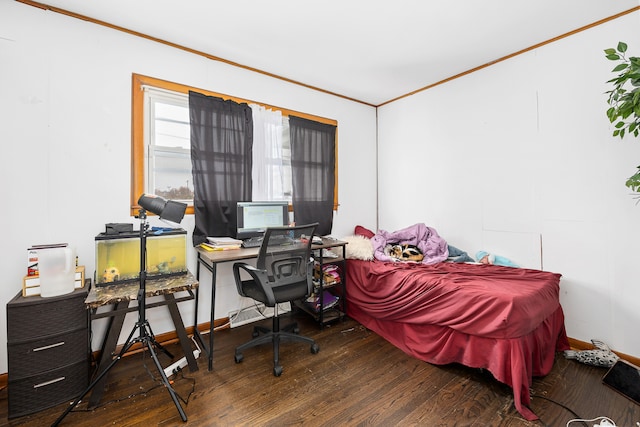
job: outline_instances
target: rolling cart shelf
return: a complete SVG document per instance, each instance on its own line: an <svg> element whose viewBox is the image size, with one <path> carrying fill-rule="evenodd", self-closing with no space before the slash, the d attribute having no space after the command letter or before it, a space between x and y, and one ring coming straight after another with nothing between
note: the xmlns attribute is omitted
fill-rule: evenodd
<svg viewBox="0 0 640 427"><path fill-rule="evenodd" d="M314 318L319 324L321 328L327 324L339 320L343 320L346 316L346 248L347 242L324 238L322 244L313 244L312 249L315 264L314 269L314 288L315 300L311 303L304 301L296 301L294 305ZM337 256L327 256L326 250ZM332 269L331 274L325 274L327 269ZM336 301L326 300L338 297ZM337 270L330 267L336 266Z"/></svg>

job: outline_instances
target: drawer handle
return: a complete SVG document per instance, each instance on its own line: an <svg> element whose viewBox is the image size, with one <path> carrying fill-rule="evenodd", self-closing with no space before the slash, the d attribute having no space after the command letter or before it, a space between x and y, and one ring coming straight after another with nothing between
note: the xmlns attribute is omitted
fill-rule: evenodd
<svg viewBox="0 0 640 427"><path fill-rule="evenodd" d="M34 385L33 388L35 389L52 384L67 379L63 376L49 381Z"/></svg>
<svg viewBox="0 0 640 427"><path fill-rule="evenodd" d="M57 343L41 347L35 348L34 347L33 352L41 351L46 350L60 346L64 345L66 343L63 341Z"/></svg>

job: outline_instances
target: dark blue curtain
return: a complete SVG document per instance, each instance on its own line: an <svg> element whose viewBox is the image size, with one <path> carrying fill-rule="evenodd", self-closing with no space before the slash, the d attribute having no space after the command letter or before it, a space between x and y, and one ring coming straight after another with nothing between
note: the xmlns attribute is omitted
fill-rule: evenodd
<svg viewBox="0 0 640 427"><path fill-rule="evenodd" d="M251 181L253 132L252 109L247 105L190 91L189 99L191 138L191 152L194 192L195 227L193 233L193 242L194 246L206 241L206 236L235 236L237 224L236 202L251 200L252 188Z"/></svg>
<svg viewBox="0 0 640 427"><path fill-rule="evenodd" d="M316 235L331 235L333 216L333 211L335 180L335 146L336 126L317 122L293 116L290 116L289 122L290 128L293 187L292 201L295 221L298 225L308 224L317 222Z"/></svg>

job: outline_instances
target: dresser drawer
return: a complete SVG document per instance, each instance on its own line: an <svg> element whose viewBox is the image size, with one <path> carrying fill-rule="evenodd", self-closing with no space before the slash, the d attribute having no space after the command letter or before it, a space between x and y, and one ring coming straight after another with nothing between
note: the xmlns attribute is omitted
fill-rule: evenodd
<svg viewBox="0 0 640 427"><path fill-rule="evenodd" d="M88 312L84 303L87 293L86 289L79 289L70 294L58 297L46 298L35 296L26 298L19 295L7 304L7 343L30 341L51 335L58 335L67 331L74 331L81 328L86 328L88 324Z"/></svg>
<svg viewBox="0 0 640 427"><path fill-rule="evenodd" d="M36 374L58 368L65 365L83 361L87 362L89 357L88 336L88 329L80 329L74 332L50 336L33 341L16 344L7 344L9 368L9 380L16 380Z"/></svg>
<svg viewBox="0 0 640 427"><path fill-rule="evenodd" d="M59 404L68 401L70 402L76 398L86 389L89 379L89 364L85 361L65 366L59 369L46 372L26 378L13 381L9 378L8 387L8 417L13 418L33 413Z"/></svg>

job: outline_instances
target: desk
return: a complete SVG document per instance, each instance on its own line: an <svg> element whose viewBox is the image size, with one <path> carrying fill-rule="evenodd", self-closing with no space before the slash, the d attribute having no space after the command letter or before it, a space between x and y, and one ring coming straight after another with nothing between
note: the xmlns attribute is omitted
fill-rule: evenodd
<svg viewBox="0 0 640 427"><path fill-rule="evenodd" d="M257 258L260 247L212 251L207 251L196 246L198 260L197 265L196 277L199 282L200 278L200 267L201 265L208 269L212 274L211 289L211 302L210 315L209 342L205 343L198 329L198 290L196 290L196 306L194 322L195 328L195 334L206 351L208 355L208 370L212 371L213 365L214 331L217 264L227 262L233 262L250 259ZM312 250L337 247L344 247L347 242L331 239L323 239L323 244L312 244Z"/></svg>
<svg viewBox="0 0 640 427"><path fill-rule="evenodd" d="M90 311L90 319L110 318L106 335L101 348L101 355L96 375L100 374L109 364L113 359L120 334L127 313L139 311L137 306L130 307L130 302L136 300L140 285L138 281L98 287L93 287L85 300L85 304ZM191 372L198 370L197 363L177 305L180 302L194 299L193 289L198 289L198 282L192 273L188 273L160 278L146 279L146 297L163 296L165 300L146 304L147 309L160 306L167 306L171 316L183 351L186 358ZM100 400L104 391L104 385L108 375L106 375L95 385L88 404L88 408L92 409L96 407ZM97 308L111 304L113 310L97 313ZM188 291L188 296L176 298L174 294L183 291Z"/></svg>

